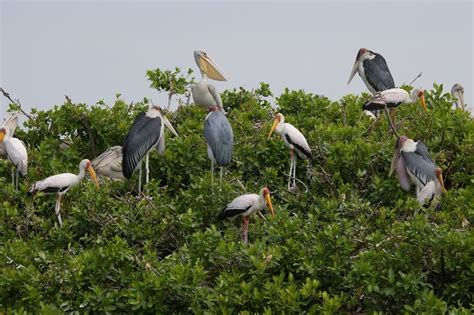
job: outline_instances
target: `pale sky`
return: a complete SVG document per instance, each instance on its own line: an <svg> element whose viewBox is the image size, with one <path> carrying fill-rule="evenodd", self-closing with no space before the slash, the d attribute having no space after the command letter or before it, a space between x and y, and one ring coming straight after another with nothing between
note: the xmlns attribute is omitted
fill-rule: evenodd
<svg viewBox="0 0 474 315"><path fill-rule="evenodd" d="M279 95L285 87L325 95L335 100L348 93L360 93L367 90L358 75L350 84L346 85L358 48L366 47L385 56L397 86L409 82L420 72L424 74L414 85L430 88L433 82L444 83L447 92L456 81L465 86L465 101L472 106L473 72L473 1L386 1L382 3L370 1L306 2L284 1L236 2L226 1L215 2L115 1L11 1L1 0L0 85L21 101L26 110L32 107L45 109L64 102L64 94L70 96L74 102L94 103L103 98L109 104L119 92L126 101L140 100L145 96L163 105L166 99L150 88L145 75L147 69L159 68L192 67L199 78L192 51L199 49L207 51L231 79L227 82L213 82L221 90L242 86L249 89L257 87L261 81L269 83L275 94ZM0 118L4 119L7 101L1 96L0 101Z"/></svg>

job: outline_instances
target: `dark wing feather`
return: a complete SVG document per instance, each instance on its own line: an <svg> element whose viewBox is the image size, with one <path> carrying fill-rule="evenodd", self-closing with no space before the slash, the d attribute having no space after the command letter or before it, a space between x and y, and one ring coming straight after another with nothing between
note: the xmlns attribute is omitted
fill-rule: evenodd
<svg viewBox="0 0 474 315"><path fill-rule="evenodd" d="M232 217L243 214L244 213L249 209L250 209L251 205L247 206L249 207L243 208L224 208L221 212L218 217L218 219L222 220L223 219Z"/></svg>
<svg viewBox="0 0 474 315"><path fill-rule="evenodd" d="M424 185L431 181L435 179L435 165L430 161L425 160L421 155L416 152L406 152L402 151L401 153L404 160L406 166L411 173Z"/></svg>
<svg viewBox="0 0 474 315"><path fill-rule="evenodd" d="M204 136L208 145L209 145L212 151L218 165L222 166L226 166L230 164L232 158L233 146L234 143L233 132L231 125L222 111L217 111L209 114L205 121L204 132Z"/></svg>
<svg viewBox="0 0 474 315"><path fill-rule="evenodd" d="M434 163L430 154L428 151L427 147L425 145L422 141L417 141L416 149L415 152L421 156L425 161L429 162Z"/></svg>
<svg viewBox="0 0 474 315"><path fill-rule="evenodd" d="M380 92L388 89L395 88L395 84L389 69L385 60L383 56L375 53L375 57L371 60L367 59L363 61L364 71L366 78L368 82L375 90L375 91Z"/></svg>
<svg viewBox="0 0 474 315"><path fill-rule="evenodd" d="M162 122L161 117L151 118L147 116L143 111L136 118L127 136L122 149L123 158L122 156L122 170L125 177L128 178L132 177L133 172L139 163L144 157L158 142L160 138L162 130Z"/></svg>

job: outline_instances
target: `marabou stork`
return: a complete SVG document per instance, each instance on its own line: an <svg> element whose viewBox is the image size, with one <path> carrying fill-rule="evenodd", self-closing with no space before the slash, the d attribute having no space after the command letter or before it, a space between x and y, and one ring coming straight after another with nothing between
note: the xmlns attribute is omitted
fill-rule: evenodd
<svg viewBox="0 0 474 315"><path fill-rule="evenodd" d="M390 174L396 170L401 188L406 191L409 191L412 185L416 185L416 195L420 205L424 205L428 206L432 204L435 205L438 203L438 196L446 192L443 179L441 168L437 168L432 159L424 143L420 141L415 141L405 136L400 136L397 141L395 150L391 165Z"/></svg>
<svg viewBox="0 0 474 315"><path fill-rule="evenodd" d="M0 130L0 143L2 143L7 157L10 162L16 167L16 171L12 179L14 183L16 191L18 190L19 182L19 175L26 176L27 171L28 157L26 148L22 141L18 139L11 136L11 130L7 127L2 127Z"/></svg>
<svg viewBox="0 0 474 315"><path fill-rule="evenodd" d="M42 192L46 194L52 194L56 193L57 195L56 203L55 208L55 212L61 228L63 225L60 212L61 204L61 197L71 188L77 185L81 182L85 175L85 171L88 171L92 179L95 183L98 188L99 184L97 180L96 175L91 163L88 159L85 159L80 162L79 167L79 173L78 175L70 173L64 173L48 177L45 179L36 182L30 187L28 191L30 194L34 194L38 192Z"/></svg>
<svg viewBox="0 0 474 315"><path fill-rule="evenodd" d="M247 244L248 240L248 229L249 219L250 215L254 214L263 209L268 207L273 217L275 216L271 201L269 188L265 187L261 189L259 194L245 194L238 197L231 201L221 212L217 218L222 219L238 216L242 216L242 222L243 226L242 233L242 242Z"/></svg>
<svg viewBox="0 0 474 315"><path fill-rule="evenodd" d="M455 104L456 108L460 108L464 111L465 110L464 97L464 88L459 83L455 83L457 84L454 84L451 90L452 97L456 99Z"/></svg>
<svg viewBox="0 0 474 315"><path fill-rule="evenodd" d="M274 121L269 134L267 140L271 137L273 131L281 136L282 139L285 144L290 150L290 168L288 180L288 189L290 190L296 187L296 157L295 152L303 159L309 159L312 155L311 150L304 135L297 129L293 125L286 123L283 114L277 113L275 117ZM293 177L293 182L290 181Z"/></svg>
<svg viewBox="0 0 474 315"><path fill-rule="evenodd" d="M124 178L122 171L122 146L114 146L109 148L104 152L91 161L92 166L98 175L100 175L111 178L113 180L120 180Z"/></svg>
<svg viewBox="0 0 474 315"><path fill-rule="evenodd" d="M141 112L136 118L125 140L122 150L122 167L123 175L129 179L137 167L139 168L139 195L141 192L141 161L146 157L145 161L146 173L146 184L149 180L149 159L148 155L153 148L156 148L160 141L164 137L165 125L175 136L179 136L169 121L162 113L161 109L157 106L153 106L146 112Z"/></svg>
<svg viewBox="0 0 474 315"><path fill-rule="evenodd" d="M210 56L205 51L195 51L194 56L196 63L200 70L202 78L197 84L192 86L191 90L194 102L206 110L217 105L223 111L223 104L219 93L215 87L208 80L208 78L218 81L227 81L226 77Z"/></svg>
<svg viewBox="0 0 474 315"><path fill-rule="evenodd" d="M212 183L214 176L214 168L216 163L220 168L220 183L222 183L223 166L224 167L230 164L232 157L234 141L233 132L232 128L223 111L217 106L213 106L205 119L204 130L204 135L207 145L208 156L211 161L211 165Z"/></svg>

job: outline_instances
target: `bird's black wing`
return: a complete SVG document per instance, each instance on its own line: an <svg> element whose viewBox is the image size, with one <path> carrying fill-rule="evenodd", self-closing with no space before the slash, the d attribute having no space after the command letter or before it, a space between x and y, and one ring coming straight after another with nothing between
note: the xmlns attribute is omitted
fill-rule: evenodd
<svg viewBox="0 0 474 315"><path fill-rule="evenodd" d="M372 59L367 59L363 61L364 72L367 80L370 85L378 92L380 92L388 89L395 88L395 84L391 74L384 57L379 54L375 53L375 57Z"/></svg>
<svg viewBox="0 0 474 315"><path fill-rule="evenodd" d="M234 143L233 132L231 125L222 111L217 111L209 114L205 121L204 132L204 136L208 145L209 145L216 161L219 166L226 166L230 164L232 158L233 146Z"/></svg>
<svg viewBox="0 0 474 315"><path fill-rule="evenodd" d="M122 149L122 170L125 177L130 178L138 164L151 149L156 145L160 138L162 130L162 121L161 117L151 118L147 116L143 111L136 118L127 136Z"/></svg>
<svg viewBox="0 0 474 315"><path fill-rule="evenodd" d="M250 209L251 205L248 206L244 208L224 208L221 212L218 217L218 219L222 220L223 219L232 217L240 215L244 213L248 210Z"/></svg>
<svg viewBox="0 0 474 315"><path fill-rule="evenodd" d="M428 151L427 147L425 145L422 141L417 141L416 149L415 152L421 156L425 161L429 162L434 163L430 154Z"/></svg>

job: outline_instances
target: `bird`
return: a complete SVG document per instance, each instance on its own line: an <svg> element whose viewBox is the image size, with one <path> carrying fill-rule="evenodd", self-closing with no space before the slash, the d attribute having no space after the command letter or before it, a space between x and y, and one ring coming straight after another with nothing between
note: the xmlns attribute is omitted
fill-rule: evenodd
<svg viewBox="0 0 474 315"><path fill-rule="evenodd" d="M248 243L248 231L249 217L254 214L268 207L273 218L275 215L274 210L272 204L270 195L270 191L267 187L263 187L258 194L245 194L238 197L232 200L221 212L217 218L221 220L224 219L238 216L242 216L242 222L243 226L242 233L242 239L243 243Z"/></svg>
<svg viewBox="0 0 474 315"><path fill-rule="evenodd" d="M401 188L406 191L409 191L412 185L416 185L416 194L419 204L423 206L437 205L439 196L446 192L443 179L442 169L435 165L425 145L422 141L415 141L405 136L400 136L397 140L395 150L392 161L389 176L396 170Z"/></svg>
<svg viewBox="0 0 474 315"><path fill-rule="evenodd" d="M194 57L197 65L200 70L202 77L199 82L191 87L191 92L193 97L194 103L202 107L207 111L210 107L217 106L223 111L223 104L220 95L215 86L210 83L208 79L212 79L218 81L227 81L225 74L220 69L210 56L205 51L194 51Z"/></svg>
<svg viewBox="0 0 474 315"><path fill-rule="evenodd" d="M4 128L9 129L11 138L12 137L14 137L14 133L16 129L18 122L18 114L17 113L10 115L3 123L0 127L0 128ZM5 158L7 157L4 142L0 143L0 157Z"/></svg>
<svg viewBox="0 0 474 315"><path fill-rule="evenodd" d="M58 219L58 221L61 227L63 226L63 222L61 218L60 210L61 206L61 199L64 194L71 188L77 185L81 182L85 175L85 171L88 171L97 188L100 186L97 180L96 174L89 159L83 159L79 164L79 174L65 173L60 174L51 176L39 181L37 181L29 188L28 193L35 195L38 192L42 192L46 194L57 194L55 209L55 213Z"/></svg>
<svg viewBox="0 0 474 315"><path fill-rule="evenodd" d="M149 180L149 160L148 155L153 148L158 148L157 146L164 135L164 129L165 125L175 136L179 136L169 121L163 114L161 108L158 106L153 106L148 109L148 111L139 113L135 119L133 124L130 129L122 147L122 171L125 178L130 179L137 166L139 169L139 194L141 194L141 161L146 157L145 163L146 171L146 184Z"/></svg>
<svg viewBox="0 0 474 315"><path fill-rule="evenodd" d="M120 180L124 178L122 171L122 146L114 146L109 148L104 152L91 161L93 167L97 174L110 178L113 180Z"/></svg>
<svg viewBox="0 0 474 315"><path fill-rule="evenodd" d="M457 84L454 84L451 90L452 97L456 99L454 103L455 107L458 108L459 108L464 111L465 110L464 97L464 88L459 83L455 83Z"/></svg>
<svg viewBox="0 0 474 315"><path fill-rule="evenodd" d="M234 139L232 127L222 110L217 106L213 106L206 117L204 127L204 135L207 145L208 156L211 161L211 166L212 182L213 184L214 172L215 163L220 167L220 184L222 181L223 167L227 166L230 164L232 157L234 143Z"/></svg>
<svg viewBox="0 0 474 315"><path fill-rule="evenodd" d="M365 48L361 48L358 52L356 59L347 84L351 83L351 81L357 72L369 90L373 94L389 89L395 88L395 84L387 64L383 56Z"/></svg>
<svg viewBox="0 0 474 315"><path fill-rule="evenodd" d="M23 177L26 176L27 172L28 156L26 148L23 142L17 138L11 137L11 129L3 127L0 130L0 143L4 144L4 149L7 157L10 162L16 167L16 171L12 179L14 185L16 190L18 191L19 181L19 174Z"/></svg>
<svg viewBox="0 0 474 315"><path fill-rule="evenodd" d="M295 178L296 180L296 157L295 152L303 159L309 159L312 155L311 150L308 144L306 139L302 133L292 125L285 122L284 114L278 113L275 116L274 121L269 134L267 140L271 137L273 131L281 136L282 139L285 144L290 150L290 168L288 180L288 189L290 190L296 187ZM293 177L293 183L290 182Z"/></svg>

